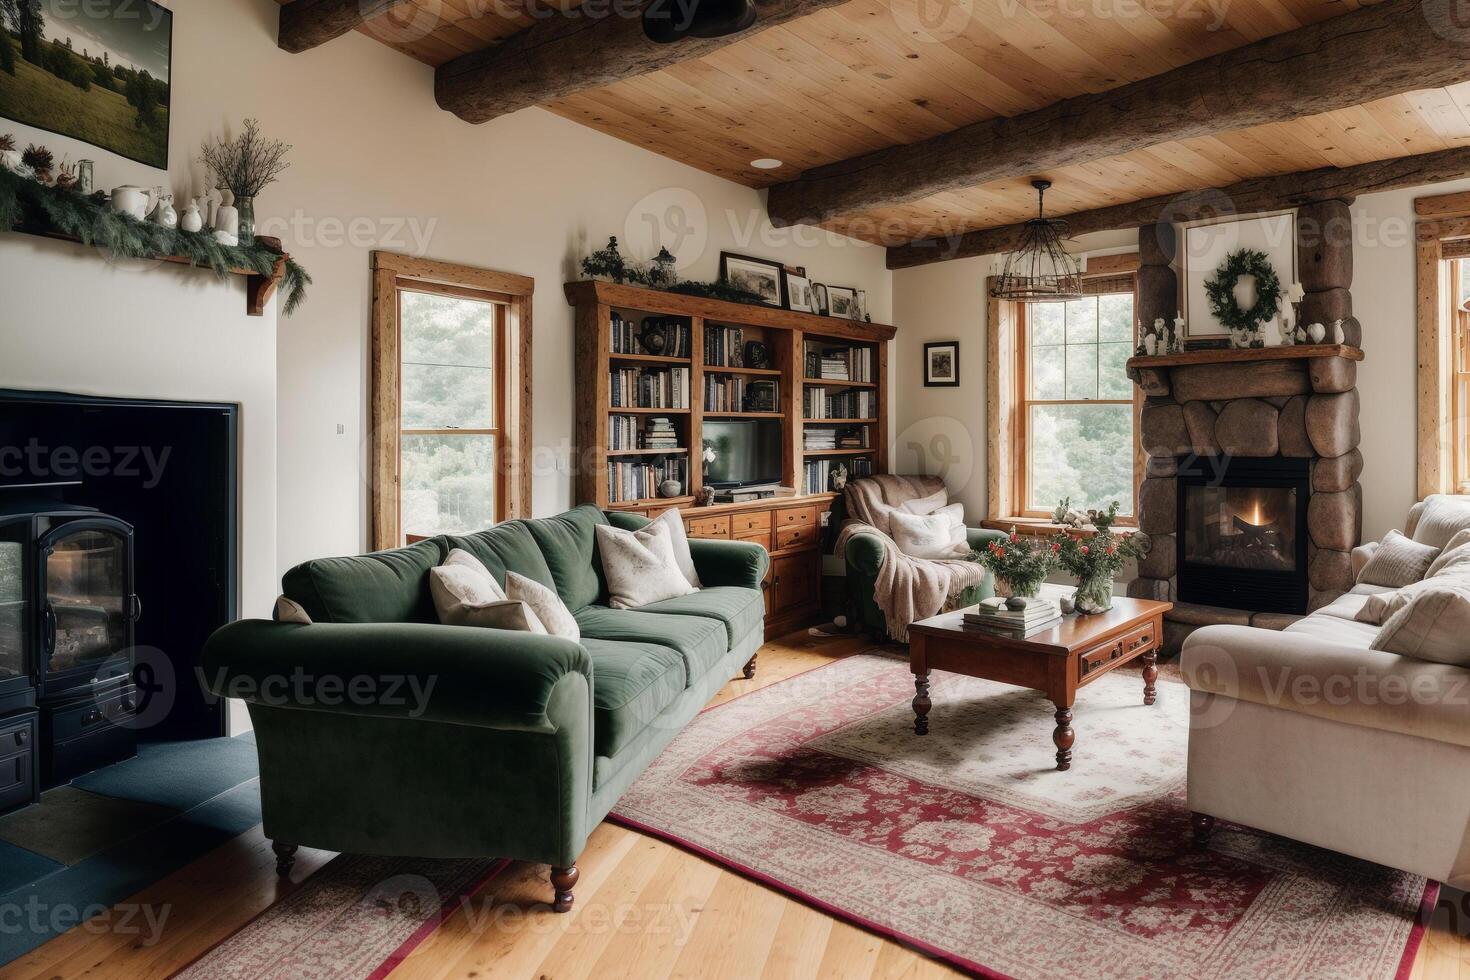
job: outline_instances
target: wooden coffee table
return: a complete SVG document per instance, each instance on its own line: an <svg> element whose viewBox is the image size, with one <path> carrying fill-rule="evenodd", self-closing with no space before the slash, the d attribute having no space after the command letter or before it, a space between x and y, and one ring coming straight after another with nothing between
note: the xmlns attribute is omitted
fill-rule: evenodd
<svg viewBox="0 0 1470 980"><path fill-rule="evenodd" d="M1038 690L1056 705L1054 739L1058 771L1070 769L1074 739L1072 707L1078 690L1114 669L1142 657L1145 706L1156 701L1156 656L1162 635L1164 613L1172 607L1171 603L1119 597L1104 614L1064 616L1060 624L1019 639L963 625L962 611L942 614L912 625L909 632L911 670L915 676L915 733L924 736L928 731L930 671L937 669ZM1062 586L1043 586L1042 596L1054 599L1073 590Z"/></svg>

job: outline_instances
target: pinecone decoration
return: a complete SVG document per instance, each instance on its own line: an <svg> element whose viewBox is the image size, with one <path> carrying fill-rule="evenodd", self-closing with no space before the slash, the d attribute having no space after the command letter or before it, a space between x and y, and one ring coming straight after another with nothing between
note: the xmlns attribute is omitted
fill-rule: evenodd
<svg viewBox="0 0 1470 980"><path fill-rule="evenodd" d="M22 163L31 168L37 180L44 184L51 182L51 173L54 162L54 155L48 149L31 143L22 154Z"/></svg>
<svg viewBox="0 0 1470 980"><path fill-rule="evenodd" d="M9 152L14 151L16 145L12 134L0 134L0 153Z"/></svg>

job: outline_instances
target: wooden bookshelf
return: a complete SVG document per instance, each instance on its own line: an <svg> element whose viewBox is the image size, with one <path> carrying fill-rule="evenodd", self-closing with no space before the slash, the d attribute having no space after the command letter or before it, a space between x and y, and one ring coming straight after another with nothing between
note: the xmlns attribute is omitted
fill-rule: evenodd
<svg viewBox="0 0 1470 980"><path fill-rule="evenodd" d="M822 524L835 496L825 488L808 494L802 482L807 462L828 459L834 462L869 456L875 473L887 472L888 346L895 328L759 306L750 306L601 282L582 281L565 284L565 295L575 310L576 445L574 455L577 501L652 517L677 506L691 537L744 540L761 544L772 554L766 589L768 636L815 622L820 611ZM694 507L701 484L703 430L705 420L768 420L781 425L781 483L797 494L735 504ZM690 369L689 408L619 408L610 406L610 372L631 367ZM608 460L633 462L659 456L677 457L689 461L689 481L677 497L609 501ZM690 358L612 352L612 313L625 317L683 317L691 327ZM614 415L666 416L673 422L681 448L675 450L607 450L608 419ZM779 412L705 411L706 377L776 381ZM847 346L871 348L874 382L847 382L805 378L807 341L835 348ZM742 344L755 339L769 347L773 366L757 368L706 364L705 326L740 328ZM808 386L824 387L836 394L847 388L875 391L876 411L862 418L805 419L804 394ZM870 449L806 451L803 435L813 426L867 427Z"/></svg>

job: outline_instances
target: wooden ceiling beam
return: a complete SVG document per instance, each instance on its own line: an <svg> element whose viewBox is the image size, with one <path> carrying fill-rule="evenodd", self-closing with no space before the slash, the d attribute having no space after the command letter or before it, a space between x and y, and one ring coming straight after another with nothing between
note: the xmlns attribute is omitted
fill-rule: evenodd
<svg viewBox="0 0 1470 980"><path fill-rule="evenodd" d="M1073 236L1103 231L1133 228L1164 222L1174 223L1237 214L1248 214L1301 206L1322 200L1351 199L1361 194L1439 183L1470 176L1470 146L1340 168L1331 167L1295 173L1251 179L1231 185L1145 199L1125 204L1085 211L1065 216ZM1023 222L941 238L926 239L887 249L887 267L893 271L946 260L1014 251L1022 241Z"/></svg>
<svg viewBox="0 0 1470 980"><path fill-rule="evenodd" d="M823 222L1000 180L1043 174L1052 169L1117 156L1170 141L1204 136L1356 106L1412 91L1442 87L1470 80L1470 31L1454 20L1452 0L1386 0L1103 92L1074 97L1016 117L985 120L915 143L892 147L809 170L795 180L770 187L767 210L776 226Z"/></svg>
<svg viewBox="0 0 1470 980"><path fill-rule="evenodd" d="M411 0L292 0L280 7L278 30L278 47L293 53L300 53L354 30L366 21L408 4Z"/></svg>
<svg viewBox="0 0 1470 980"><path fill-rule="evenodd" d="M847 0L753 0L759 16L754 26L740 33L719 38L687 38L668 44L655 43L644 36L641 18L629 5L594 4L556 13L488 48L453 59L436 69L435 96L440 107L471 123L483 123L501 115L660 70L708 54L761 31Z"/></svg>

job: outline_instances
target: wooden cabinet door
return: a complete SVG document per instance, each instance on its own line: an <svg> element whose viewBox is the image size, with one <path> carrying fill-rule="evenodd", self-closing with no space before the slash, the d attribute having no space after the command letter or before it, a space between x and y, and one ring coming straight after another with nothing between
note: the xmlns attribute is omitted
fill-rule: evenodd
<svg viewBox="0 0 1470 980"><path fill-rule="evenodd" d="M814 598L818 580L816 573L820 557L815 551L774 558L772 564L773 572L774 612L780 613L811 602Z"/></svg>

